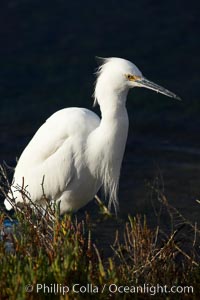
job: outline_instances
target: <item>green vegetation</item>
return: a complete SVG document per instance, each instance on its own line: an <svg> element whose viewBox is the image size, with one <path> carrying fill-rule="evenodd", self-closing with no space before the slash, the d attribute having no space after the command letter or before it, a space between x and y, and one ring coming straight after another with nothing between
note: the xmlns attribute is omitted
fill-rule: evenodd
<svg viewBox="0 0 200 300"><path fill-rule="evenodd" d="M16 233L4 234L3 239L0 244L0 281L1 299L80 299L84 297L88 298L109 299L109 293L114 299L141 299L148 298L148 294L114 293L109 292L109 285L114 284L121 286L141 286L145 283L149 285L174 286L193 286L194 293L188 293L187 299L193 299L198 296L200 273L199 263L195 254L195 247L190 249L190 255L182 249L184 241L176 240L177 230L169 236L162 239L159 227L154 230L149 229L145 218L138 216L134 218L130 217L125 226L124 235L124 241L120 242L117 234L113 247L113 256L102 260L98 248L93 244L88 215L82 222L78 222L70 215L66 215L61 219L54 215L55 219L52 223L48 214L39 220L37 216L29 207L25 206L23 212L17 211L14 216L18 221ZM69 287L69 292L64 295L54 295L55 287L61 291L62 286ZM14 249L10 253L5 251L5 243L9 240L13 241ZM47 295L39 285L37 290L37 284L43 284L54 289ZM77 292L81 285L90 289L85 293L72 293L73 286ZM183 299L183 294L175 293L172 299ZM95 293L95 287L101 290L106 283L106 287L104 292ZM5 214L1 212L0 221L2 226ZM160 293L156 295L157 299L164 296ZM31 293L25 290L33 290ZM48 287L44 290L48 293ZM113 291L116 286L112 285ZM80 284L80 286L73 285Z"/></svg>
<svg viewBox="0 0 200 300"><path fill-rule="evenodd" d="M148 220L142 216L129 217L124 226L123 232L116 231L115 241L111 244L112 254L109 258L103 256L100 247L94 244L93 227L95 221L90 221L90 216L86 213L83 220L78 221L75 215L69 214L59 218L59 208L49 208L41 215L39 207L23 205L23 210L16 206L13 218L18 222L12 231L7 231L3 224L6 218L11 218L4 212L0 212L0 227L2 231L0 243L0 300L29 299L141 299L148 299L154 297L154 299L199 299L200 291L199 285L200 281L200 275L199 242L200 230L181 216L167 201L164 195L157 191L159 200L168 212L172 225L169 233L165 233L159 225L153 229L148 226ZM104 207L102 203L98 200L101 222L105 222L109 218L113 218ZM169 289L175 286L179 288L176 293L166 293L165 288ZM10 242L10 250L7 249ZM140 289L138 294L136 288Z"/></svg>

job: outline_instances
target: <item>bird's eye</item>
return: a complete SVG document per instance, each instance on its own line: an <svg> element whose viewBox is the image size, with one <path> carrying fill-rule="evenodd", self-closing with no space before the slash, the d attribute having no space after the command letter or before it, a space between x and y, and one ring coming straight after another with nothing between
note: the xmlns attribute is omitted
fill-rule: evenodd
<svg viewBox="0 0 200 300"><path fill-rule="evenodd" d="M134 80L134 76L130 74L127 74L125 75L128 80L130 81Z"/></svg>
<svg viewBox="0 0 200 300"><path fill-rule="evenodd" d="M142 77L135 75L127 74L125 75L128 80L130 81L134 81L139 79Z"/></svg>

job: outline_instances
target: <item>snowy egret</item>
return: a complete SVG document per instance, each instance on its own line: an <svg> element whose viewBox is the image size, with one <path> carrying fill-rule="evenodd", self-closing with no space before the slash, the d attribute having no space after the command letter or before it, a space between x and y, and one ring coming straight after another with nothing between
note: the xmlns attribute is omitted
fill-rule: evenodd
<svg viewBox="0 0 200 300"><path fill-rule="evenodd" d="M8 194L4 202L7 209L12 209L11 199L13 194L16 203L20 202L24 202L24 190L28 194L32 201L45 207L43 192L49 201L55 201L60 204L60 212L73 211L77 210L92 200L102 186L109 199L109 207L113 204L116 210L118 206L117 193L121 165L124 153L128 129L128 117L126 107L126 100L129 89L135 87L144 87L155 91L176 99L181 99L171 92L146 79L135 65L129 61L121 58L106 58L100 67L97 74L98 76L94 94L95 100L95 104L99 104L101 112L101 119L93 112L87 109L74 107L63 109L53 114L38 130L23 152L17 164L15 171L11 188L12 193Z"/></svg>

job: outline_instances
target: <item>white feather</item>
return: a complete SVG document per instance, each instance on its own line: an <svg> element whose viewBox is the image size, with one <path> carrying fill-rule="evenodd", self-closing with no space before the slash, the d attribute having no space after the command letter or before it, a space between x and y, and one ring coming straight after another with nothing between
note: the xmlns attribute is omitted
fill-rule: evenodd
<svg viewBox="0 0 200 300"><path fill-rule="evenodd" d="M9 200L14 194L15 202L23 202L22 187L31 199L31 201L36 202L44 206L43 199L43 188L47 198L51 201L60 202L61 213L71 210L76 210L83 206L92 199L101 187L103 187L105 194L109 199L109 207L113 204L116 210L118 206L117 194L121 165L124 153L127 138L128 128L128 117L126 107L126 101L128 90L133 87L138 86L143 86L148 88L178 99L176 95L158 86L144 78L139 70L135 65L128 61L120 58L110 58L104 60L103 65L99 69L94 95L96 104L97 102L100 106L102 120L93 112L83 108L67 108L59 111L52 115L39 129L23 152L17 164L11 188L12 192L5 201L6 208L10 209L12 207ZM131 74L133 81L128 79L128 74Z"/></svg>

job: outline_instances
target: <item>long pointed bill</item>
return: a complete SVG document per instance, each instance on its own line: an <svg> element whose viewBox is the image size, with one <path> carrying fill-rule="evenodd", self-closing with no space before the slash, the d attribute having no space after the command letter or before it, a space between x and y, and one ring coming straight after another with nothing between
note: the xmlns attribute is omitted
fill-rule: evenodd
<svg viewBox="0 0 200 300"><path fill-rule="evenodd" d="M137 82L138 86L141 87L142 87L156 91L158 93L160 93L172 98L174 98L180 101L181 101L181 98L175 94L164 88L154 83L143 77L141 78L136 80L135 82Z"/></svg>

